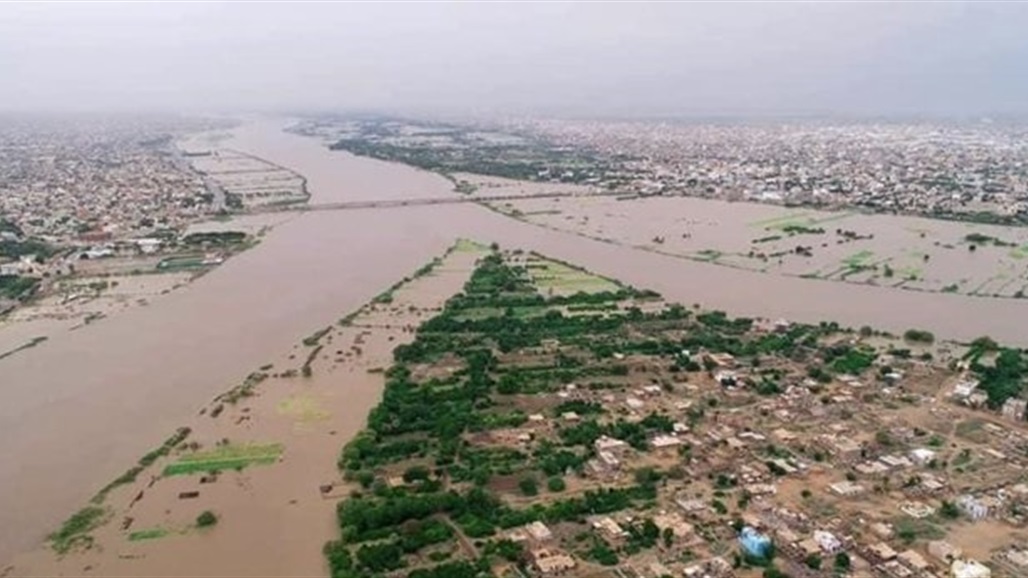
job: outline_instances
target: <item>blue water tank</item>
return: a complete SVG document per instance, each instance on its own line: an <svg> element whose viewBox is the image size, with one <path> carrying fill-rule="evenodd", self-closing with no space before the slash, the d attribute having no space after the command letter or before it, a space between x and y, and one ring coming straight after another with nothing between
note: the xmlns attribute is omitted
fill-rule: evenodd
<svg viewBox="0 0 1028 578"><path fill-rule="evenodd" d="M772 540L767 536L760 533L752 527L746 526L741 531L739 535L739 542L745 553L753 557L762 558L768 557L772 548Z"/></svg>

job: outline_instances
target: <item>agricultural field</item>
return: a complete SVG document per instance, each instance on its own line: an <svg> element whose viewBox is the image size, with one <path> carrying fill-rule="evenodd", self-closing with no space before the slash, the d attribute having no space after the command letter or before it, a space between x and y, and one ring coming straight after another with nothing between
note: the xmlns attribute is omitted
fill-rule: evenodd
<svg viewBox="0 0 1028 578"><path fill-rule="evenodd" d="M214 449L210 450L186 453L180 456L178 460L166 466L163 471L163 476L168 476L218 472L230 470L239 470L250 465L268 465L278 461L283 451L283 446L279 444L242 444L224 443Z"/></svg>

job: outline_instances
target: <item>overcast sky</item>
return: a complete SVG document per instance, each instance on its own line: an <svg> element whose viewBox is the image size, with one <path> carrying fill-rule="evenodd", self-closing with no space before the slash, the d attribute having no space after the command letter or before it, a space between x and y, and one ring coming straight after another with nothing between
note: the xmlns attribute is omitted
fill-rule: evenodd
<svg viewBox="0 0 1028 578"><path fill-rule="evenodd" d="M406 112L536 113L566 115L859 114L975 114L1028 113L1028 4L992 3L660 3L477 3L101 4L0 4L0 109L367 110Z"/></svg>

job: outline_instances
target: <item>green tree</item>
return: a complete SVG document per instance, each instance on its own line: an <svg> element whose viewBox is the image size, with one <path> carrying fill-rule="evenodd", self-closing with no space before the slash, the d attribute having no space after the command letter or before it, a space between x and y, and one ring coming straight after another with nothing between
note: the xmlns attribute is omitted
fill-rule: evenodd
<svg viewBox="0 0 1028 578"><path fill-rule="evenodd" d="M954 503L947 500L943 500L939 509L940 515L946 518L951 519L955 519L959 517L960 513L959 509Z"/></svg>
<svg viewBox="0 0 1028 578"><path fill-rule="evenodd" d="M849 555L845 552L839 552L835 557L834 561L834 565L835 569L841 572L845 572L849 570L851 566L851 561Z"/></svg>
<svg viewBox="0 0 1028 578"><path fill-rule="evenodd" d="M606 566L614 566L618 564L619 560L617 555L604 540L596 539L589 553L591 558L600 564Z"/></svg>
<svg viewBox="0 0 1028 578"><path fill-rule="evenodd" d="M563 478L555 476L548 479L547 484L547 489L551 492L563 492L566 488L566 484Z"/></svg>
<svg viewBox="0 0 1028 578"><path fill-rule="evenodd" d="M523 495L528 496L536 496L538 493L538 482L534 476L526 476L519 481L519 488Z"/></svg>
<svg viewBox="0 0 1028 578"><path fill-rule="evenodd" d="M352 558L349 551L342 541L331 541L326 543L323 549L324 554L328 560L331 578L348 578L352 576L351 572L353 564Z"/></svg>
<svg viewBox="0 0 1028 578"><path fill-rule="evenodd" d="M934 334L928 331L915 329L909 329L904 334L904 339L909 342L913 343L932 344L935 340Z"/></svg>

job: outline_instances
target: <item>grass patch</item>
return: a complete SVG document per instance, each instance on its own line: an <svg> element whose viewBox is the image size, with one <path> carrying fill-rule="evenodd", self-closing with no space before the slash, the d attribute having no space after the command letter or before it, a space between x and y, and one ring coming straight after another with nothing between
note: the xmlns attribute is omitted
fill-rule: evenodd
<svg viewBox="0 0 1028 578"><path fill-rule="evenodd" d="M534 284L541 293L547 292L572 294L580 292L589 293L615 292L621 289L621 285L614 281L588 272L582 269L547 259L533 259L527 263L526 268Z"/></svg>
<svg viewBox="0 0 1028 578"><path fill-rule="evenodd" d="M752 222L748 225L752 227L756 227L772 229L779 228L791 224L795 224L799 222L808 222L812 221L811 215L814 213L802 213L796 214L788 211L788 213L770 218Z"/></svg>
<svg viewBox="0 0 1028 578"><path fill-rule="evenodd" d="M956 425L955 434L959 437L978 443L983 443L988 440L988 435L984 432L983 427L985 422L980 419L974 418L969 420L961 421Z"/></svg>
<svg viewBox="0 0 1028 578"><path fill-rule="evenodd" d="M720 251L712 249L705 249L695 253L694 258L701 261L710 262L716 261L722 257L723 253Z"/></svg>
<svg viewBox="0 0 1028 578"><path fill-rule="evenodd" d="M1026 244L1013 249L1009 252L1009 256L1014 259L1019 260L1023 259L1028 257L1028 244Z"/></svg>
<svg viewBox="0 0 1028 578"><path fill-rule="evenodd" d="M847 211L820 216L816 213L801 213L789 214L750 223L750 226L760 227L770 231L795 232L815 232L818 225L847 218L851 216Z"/></svg>
<svg viewBox="0 0 1028 578"><path fill-rule="evenodd" d="M464 238L458 239L453 247L453 252L481 252L489 249L486 245Z"/></svg>
<svg viewBox="0 0 1028 578"><path fill-rule="evenodd" d="M282 414L293 418L302 423L311 423L325 420L331 416L331 413L324 409L316 398L308 394L299 394L290 396L278 404L278 411Z"/></svg>
<svg viewBox="0 0 1028 578"><path fill-rule="evenodd" d="M918 540L937 540L945 537L946 531L930 518L918 519L904 517L896 520L894 526L897 537L906 544L910 544Z"/></svg>
<svg viewBox="0 0 1028 578"><path fill-rule="evenodd" d="M185 475L235 469L241 469L250 465L266 465L274 463L284 450L282 444L267 444L263 445L253 444L227 444L211 450L197 452L183 456L176 462L166 466L163 472L163 476Z"/></svg>
<svg viewBox="0 0 1028 578"><path fill-rule="evenodd" d="M168 536L171 532L164 528L158 527L156 528L150 528L133 532L128 535L128 540L131 542L148 540L159 539Z"/></svg>
<svg viewBox="0 0 1028 578"><path fill-rule="evenodd" d="M897 270L897 272L902 279L910 281L915 281L923 277L923 269L915 266L910 266Z"/></svg>
<svg viewBox="0 0 1028 578"><path fill-rule="evenodd" d="M860 268L866 266L868 261L874 256L874 252L869 250L862 250L842 260L842 263L849 268Z"/></svg>
<svg viewBox="0 0 1028 578"><path fill-rule="evenodd" d="M58 554L64 554L77 547L83 547L88 548L92 543L92 538L89 533L106 522L110 516L110 511L103 507L92 505L80 510L66 520L58 530L49 536L51 546Z"/></svg>

